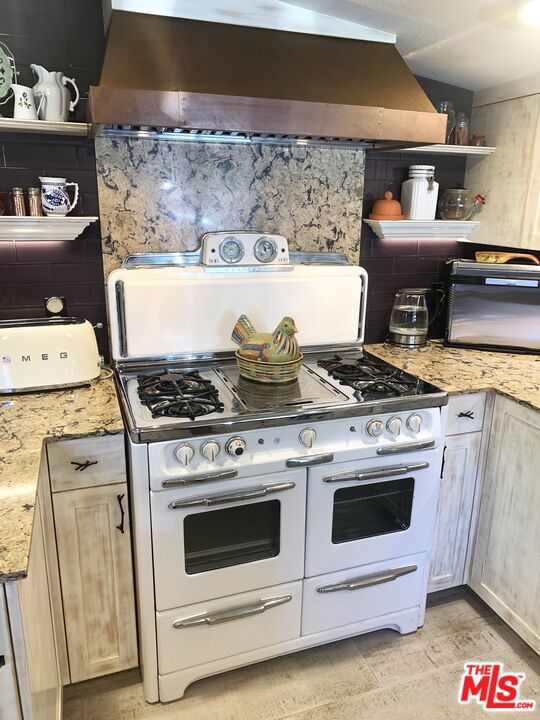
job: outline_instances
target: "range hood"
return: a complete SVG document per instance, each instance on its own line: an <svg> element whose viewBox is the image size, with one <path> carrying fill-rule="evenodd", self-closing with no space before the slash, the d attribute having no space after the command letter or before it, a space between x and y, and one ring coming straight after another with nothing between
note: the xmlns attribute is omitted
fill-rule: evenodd
<svg viewBox="0 0 540 720"><path fill-rule="evenodd" d="M195 139L240 139L261 141L352 142L394 143L401 146L445 142L446 116L438 114L394 46L387 43L348 39L127 12L114 10L109 27L104 62L99 86L90 88L89 111L93 134L157 134Z"/></svg>

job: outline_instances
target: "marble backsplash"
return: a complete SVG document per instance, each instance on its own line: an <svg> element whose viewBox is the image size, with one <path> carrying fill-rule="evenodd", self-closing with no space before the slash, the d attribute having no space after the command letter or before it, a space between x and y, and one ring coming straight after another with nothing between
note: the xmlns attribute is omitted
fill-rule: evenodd
<svg viewBox="0 0 540 720"><path fill-rule="evenodd" d="M365 154L362 149L352 148L172 142L125 138L97 138L96 143L96 159L105 275L118 266L126 255L137 252L180 251L196 249L201 234L216 230L250 230L281 234L288 238L291 250L344 252L352 262L358 263L361 225Z"/></svg>

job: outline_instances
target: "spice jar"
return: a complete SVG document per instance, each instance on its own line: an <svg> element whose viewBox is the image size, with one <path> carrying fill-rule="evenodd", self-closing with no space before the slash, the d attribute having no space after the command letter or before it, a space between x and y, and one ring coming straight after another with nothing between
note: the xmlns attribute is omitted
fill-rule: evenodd
<svg viewBox="0 0 540 720"><path fill-rule="evenodd" d="M26 210L23 191L22 188L14 187L11 192L11 198L12 214L16 216L26 216Z"/></svg>
<svg viewBox="0 0 540 720"><path fill-rule="evenodd" d="M460 112L457 115L455 134L455 144L460 146L464 146L468 145L469 135L469 119L466 113Z"/></svg>
<svg viewBox="0 0 540 720"><path fill-rule="evenodd" d="M43 216L43 211L41 199L41 194L39 188L34 187L30 187L28 190L29 212L30 216Z"/></svg>

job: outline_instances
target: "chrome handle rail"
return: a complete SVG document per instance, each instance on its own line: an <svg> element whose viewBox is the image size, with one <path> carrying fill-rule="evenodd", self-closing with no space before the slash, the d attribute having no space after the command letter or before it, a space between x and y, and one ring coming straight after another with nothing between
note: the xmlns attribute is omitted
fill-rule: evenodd
<svg viewBox="0 0 540 720"><path fill-rule="evenodd" d="M237 477L239 471L235 470L228 470L228 471L188 476L184 478L178 478L165 480L161 484L164 489L169 488L182 487L186 485L199 483L229 479Z"/></svg>
<svg viewBox="0 0 540 720"><path fill-rule="evenodd" d="M411 452L418 450L429 449L435 447L435 441L422 441L424 442L419 442L385 447L377 448L377 454L381 456L388 455L393 455L402 453Z"/></svg>
<svg viewBox="0 0 540 720"><path fill-rule="evenodd" d="M316 592L325 593L343 591L353 591L374 586L393 581L405 575L415 572L417 569L417 565L410 565L360 577L356 577L332 584L318 587Z"/></svg>
<svg viewBox="0 0 540 720"><path fill-rule="evenodd" d="M324 454L315 455L293 458L289 458L286 462L286 466L291 468L298 467L307 467L332 462L334 458L333 453L322 453Z"/></svg>
<svg viewBox="0 0 540 720"><path fill-rule="evenodd" d="M212 613L204 613L175 621L172 626L176 629L179 629L204 625L211 626L248 617L255 615L261 614L270 609L288 603L293 599L291 594L267 598L262 599L256 602Z"/></svg>
<svg viewBox="0 0 540 720"><path fill-rule="evenodd" d="M401 466L391 466L391 467L355 472L348 472L324 477L323 481L327 483L336 483L350 481L359 481L375 479L380 479L397 475L401 475L429 468L429 462L419 462Z"/></svg>
<svg viewBox="0 0 540 720"><path fill-rule="evenodd" d="M282 482L248 489L236 492L204 496L200 496L188 499L172 501L168 505L169 509L178 509L194 507L219 505L253 499L292 489L296 487L296 483L292 482Z"/></svg>

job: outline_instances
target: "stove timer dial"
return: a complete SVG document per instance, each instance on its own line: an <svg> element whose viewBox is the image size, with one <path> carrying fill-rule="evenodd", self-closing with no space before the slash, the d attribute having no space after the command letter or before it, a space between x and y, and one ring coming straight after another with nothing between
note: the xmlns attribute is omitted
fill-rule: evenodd
<svg viewBox="0 0 540 720"><path fill-rule="evenodd" d="M392 435L397 436L401 433L402 422L400 418L396 416L394 416L387 421L386 426L387 429Z"/></svg>
<svg viewBox="0 0 540 720"><path fill-rule="evenodd" d="M212 462L216 459L220 451L220 444L216 441L208 441L202 445L201 450L202 455L209 461Z"/></svg>
<svg viewBox="0 0 540 720"><path fill-rule="evenodd" d="M234 436L227 441L225 448L227 453L232 456L241 456L246 449L246 442L242 437L238 436Z"/></svg>
<svg viewBox="0 0 540 720"><path fill-rule="evenodd" d="M187 466L193 457L194 455L194 449L191 445L186 443L181 445L177 447L174 453L176 458L182 465Z"/></svg>
<svg viewBox="0 0 540 720"><path fill-rule="evenodd" d="M368 434L372 437L380 437L384 431L384 427L383 423L379 420L371 420L367 425L366 430Z"/></svg>
<svg viewBox="0 0 540 720"><path fill-rule="evenodd" d="M418 414L413 414L407 419L406 424L408 429L415 434L417 434L420 432L422 424L422 417Z"/></svg>
<svg viewBox="0 0 540 720"><path fill-rule="evenodd" d="M304 446L308 448L312 448L315 440L317 436L316 431L312 428L306 428L302 430L299 436L300 441Z"/></svg>

